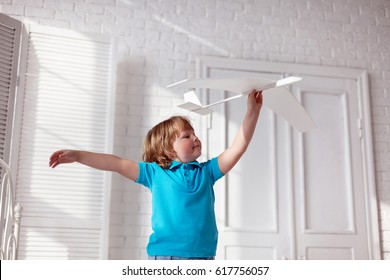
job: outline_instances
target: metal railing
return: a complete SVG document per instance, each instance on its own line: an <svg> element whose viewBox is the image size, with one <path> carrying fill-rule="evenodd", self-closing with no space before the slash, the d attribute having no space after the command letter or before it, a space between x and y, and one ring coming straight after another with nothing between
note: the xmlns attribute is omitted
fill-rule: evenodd
<svg viewBox="0 0 390 280"><path fill-rule="evenodd" d="M14 195L14 183L10 168L0 157L1 192L0 200L1 204L0 213L1 236L0 234L1 245L0 260L13 260L17 259L19 242L19 238L21 215L22 208L19 202L15 206Z"/></svg>

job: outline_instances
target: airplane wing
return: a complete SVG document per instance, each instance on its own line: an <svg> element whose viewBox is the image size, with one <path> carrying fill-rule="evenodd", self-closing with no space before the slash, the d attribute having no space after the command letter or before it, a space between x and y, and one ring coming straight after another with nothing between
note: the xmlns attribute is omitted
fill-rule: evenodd
<svg viewBox="0 0 390 280"><path fill-rule="evenodd" d="M262 87L267 86L275 85L276 81L267 79L255 78L206 78L204 79L191 79L183 80L173 84L166 86L169 88L176 88L180 87L191 88L204 88L224 90L240 93L251 91L253 89L257 89Z"/></svg>
<svg viewBox="0 0 390 280"><path fill-rule="evenodd" d="M265 90L276 87L287 85L301 80L301 77L290 76L279 80L274 80L259 78L216 78L194 79L189 79L183 80L173 84L166 86L169 88L176 88L180 87L191 88L203 88L216 89L230 91L238 93L245 93L249 92L254 89L259 90Z"/></svg>
<svg viewBox="0 0 390 280"><path fill-rule="evenodd" d="M311 130L316 127L314 122L304 108L298 101L286 88L282 87L278 87L276 88L271 88L264 92L267 94L263 94L263 99L264 105L268 107L272 110L278 115L285 119L288 123L299 131L303 133Z"/></svg>

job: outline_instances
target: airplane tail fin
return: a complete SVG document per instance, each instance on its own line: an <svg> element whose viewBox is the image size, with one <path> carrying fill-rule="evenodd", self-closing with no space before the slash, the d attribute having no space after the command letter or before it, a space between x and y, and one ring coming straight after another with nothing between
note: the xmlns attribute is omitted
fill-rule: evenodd
<svg viewBox="0 0 390 280"><path fill-rule="evenodd" d="M212 110L207 108L203 108L201 103L197 96L193 90L190 91L184 94L184 99L185 103L178 105L178 107L188 110L192 111L199 114L204 115L208 114L212 112Z"/></svg>

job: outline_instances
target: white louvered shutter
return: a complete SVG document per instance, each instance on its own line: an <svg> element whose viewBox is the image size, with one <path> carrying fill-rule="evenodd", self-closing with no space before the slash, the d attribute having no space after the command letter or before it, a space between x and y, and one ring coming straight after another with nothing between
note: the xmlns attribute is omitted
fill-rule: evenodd
<svg viewBox="0 0 390 280"><path fill-rule="evenodd" d="M24 95L17 177L17 200L22 203L23 209L19 255L19 259L107 259L110 180L111 173L99 171L78 164L62 165L53 170L48 167L50 153L62 148L79 149L110 153L112 149L114 92L112 87L114 75L113 62L113 46L111 38L81 34L73 31L30 26L24 86Z"/></svg>
<svg viewBox="0 0 390 280"><path fill-rule="evenodd" d="M13 124L13 114L16 89L20 42L21 30L22 23L3 14L0 14L0 158L9 163L11 136Z"/></svg>

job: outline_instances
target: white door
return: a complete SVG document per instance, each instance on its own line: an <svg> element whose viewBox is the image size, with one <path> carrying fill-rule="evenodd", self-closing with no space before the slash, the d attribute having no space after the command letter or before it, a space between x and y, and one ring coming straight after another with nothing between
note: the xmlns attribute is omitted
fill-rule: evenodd
<svg viewBox="0 0 390 280"><path fill-rule="evenodd" d="M317 129L305 134L294 133L293 142L293 173L294 177L293 186L295 198L296 234L297 254L298 258L317 259L369 259L367 236L363 168L360 145L359 106L356 80L309 76L303 76L303 81L293 87L293 91L300 99L317 125Z"/></svg>
<svg viewBox="0 0 390 280"><path fill-rule="evenodd" d="M362 158L363 139L361 101L357 92L357 79L348 78L325 77L317 73L303 73L289 72L303 77L303 81L294 85L291 90L304 106L315 121L317 128L309 133L301 134L289 126L286 121L277 116L269 108L263 107L258 126L250 146L245 155L232 171L215 186L217 217L220 235L217 259L367 259L377 257L379 250L372 245L379 229L367 228L371 225L372 210L376 205L367 205L368 195L365 163ZM207 141L209 157L217 155L230 144L244 117L246 106L246 97L214 107L215 113L210 117ZM251 63L246 67L244 61L228 62L207 58L198 64L200 77L243 77L254 76L275 79L279 79L287 75L283 67L265 71L261 66L255 67ZM203 92L203 97L211 102L231 94L226 92L210 90Z"/></svg>

